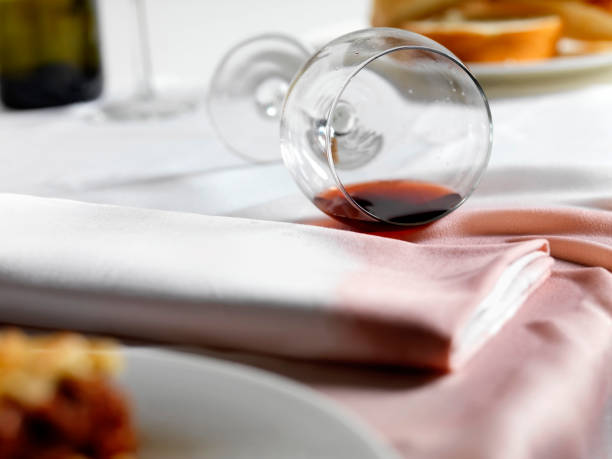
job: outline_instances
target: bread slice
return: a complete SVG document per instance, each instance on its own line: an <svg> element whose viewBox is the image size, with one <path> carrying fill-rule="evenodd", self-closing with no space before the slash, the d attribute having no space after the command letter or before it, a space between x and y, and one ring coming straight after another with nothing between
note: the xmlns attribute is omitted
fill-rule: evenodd
<svg viewBox="0 0 612 459"><path fill-rule="evenodd" d="M529 18L505 20L461 20L457 21L439 20L407 21L402 24L402 28L424 35L444 45L456 54L462 61L469 62L530 61L548 58L556 55L556 46L561 34L563 25L561 19L556 16L546 16Z"/></svg>
<svg viewBox="0 0 612 459"><path fill-rule="evenodd" d="M595 3L565 0L500 0L490 1L481 0L467 2L458 6L457 9L467 18L500 18L556 15L560 17L563 23L563 36L584 40L612 40L612 0L599 0Z"/></svg>
<svg viewBox="0 0 612 459"><path fill-rule="evenodd" d="M612 13L605 10L599 7L578 2L564 1L566 2L552 2L544 0L534 0L530 2L526 0L519 0L525 3L530 3L553 14L559 15L564 23L564 36L585 40L612 40Z"/></svg>
<svg viewBox="0 0 612 459"><path fill-rule="evenodd" d="M463 0L374 0L372 14L371 22L374 27L396 27L404 21L419 19L435 14L445 9L461 3Z"/></svg>

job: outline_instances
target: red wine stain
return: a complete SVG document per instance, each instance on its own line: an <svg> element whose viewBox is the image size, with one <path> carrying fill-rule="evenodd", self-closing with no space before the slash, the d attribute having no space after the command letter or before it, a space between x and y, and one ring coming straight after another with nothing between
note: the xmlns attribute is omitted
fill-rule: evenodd
<svg viewBox="0 0 612 459"><path fill-rule="evenodd" d="M446 187L432 183L403 180L386 180L353 184L345 187L347 192L361 207L380 218L389 222L408 225L416 225L428 223L442 216L457 206L463 199L459 194ZM341 191L337 188L332 188L321 193L315 197L314 202L323 212L336 219L351 226L367 224L367 218L361 212L348 202Z"/></svg>

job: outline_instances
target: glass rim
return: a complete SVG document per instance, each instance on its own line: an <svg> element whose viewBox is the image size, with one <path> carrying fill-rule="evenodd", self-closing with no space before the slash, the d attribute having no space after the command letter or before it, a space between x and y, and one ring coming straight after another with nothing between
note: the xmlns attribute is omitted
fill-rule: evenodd
<svg viewBox="0 0 612 459"><path fill-rule="evenodd" d="M216 116L213 114L214 110L212 107L214 98L211 96L218 92L217 85L220 80L220 75L225 68L227 63L231 60L236 52L244 49L255 42L266 40L277 40L290 44L303 53L305 63L313 55L313 51L296 38L288 34L280 32L265 32L239 41L226 51L222 58L216 66L209 82L205 105L209 121L214 130L225 147L239 157L253 164L272 164L281 161L281 156L280 151L277 159L261 159L249 154L233 146L223 133L223 129L218 125ZM289 86L299 71L287 80L287 85ZM278 124L280 123L280 116L279 118L270 120ZM280 112L282 115L282 110L285 100L283 99Z"/></svg>
<svg viewBox="0 0 612 459"><path fill-rule="evenodd" d="M433 222L441 218L460 207L473 193L479 185L490 160L493 141L493 118L486 93L476 78L466 66L449 52L421 45L401 45L384 50L368 58L359 64L346 79L337 93L326 116L325 135L326 152L328 165L338 188L348 203L361 213L368 217L374 222L397 226L413 227ZM387 220L376 215L359 205L347 191L337 172L333 156L331 135L332 123L332 117L345 90L351 82L363 69L376 60L388 54L404 50L413 51L423 51L433 53L446 59L458 67L467 75L474 85L483 102L487 114L489 133L486 155L482 168L472 186L457 204L445 212L426 221L414 223L404 223ZM362 31L356 31L348 35L357 34ZM373 29L362 29L364 31Z"/></svg>

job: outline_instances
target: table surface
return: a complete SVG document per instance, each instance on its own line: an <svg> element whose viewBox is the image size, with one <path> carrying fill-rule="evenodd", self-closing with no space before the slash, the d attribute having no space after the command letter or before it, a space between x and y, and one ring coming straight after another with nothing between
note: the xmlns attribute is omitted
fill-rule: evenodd
<svg viewBox="0 0 612 459"><path fill-rule="evenodd" d="M91 105L76 106L65 109L28 112L7 112L0 114L0 131L3 141L0 181L3 191L199 213L291 219L318 212L302 196L282 165L253 166L234 156L217 139L208 122L204 102L208 80L218 60L230 45L253 34L276 29L305 37L320 28L342 30L368 18L368 0L328 2L317 0L305 4L275 0L259 1L257 9L245 0L230 0L213 5L195 0L172 2L151 0L147 4L156 85L161 94L174 94L179 88L201 103L196 111L170 120L118 123L91 120ZM566 78L513 81L485 85L491 104L495 127L492 160L482 184L467 205L500 205L504 203L536 205L565 204L612 209L612 68ZM117 99L130 94L134 86L135 45L132 0L114 0L102 3L100 14L105 55L106 99Z"/></svg>

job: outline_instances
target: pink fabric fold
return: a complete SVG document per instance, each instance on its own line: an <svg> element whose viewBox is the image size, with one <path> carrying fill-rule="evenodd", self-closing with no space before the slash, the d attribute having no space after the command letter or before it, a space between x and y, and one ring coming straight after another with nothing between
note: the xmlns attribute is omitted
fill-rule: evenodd
<svg viewBox="0 0 612 459"><path fill-rule="evenodd" d="M547 208L478 209L458 211L432 224L418 228L390 230L371 234L423 244L454 244L507 242L535 238L544 238L550 242L552 257L583 265L601 267L612 271L612 212L574 207L552 207ZM323 219L309 223L329 227L353 230L345 225L329 219Z"/></svg>
<svg viewBox="0 0 612 459"><path fill-rule="evenodd" d="M384 236L422 244L448 245L491 244L538 238L547 238L556 261L551 276L528 300L517 316L460 371L433 379L417 375L368 370L331 368L268 361L256 363L308 383L354 410L387 437L407 459L587 459L608 457L612 432L602 432L602 419L606 404L612 395L612 267L612 212L573 208L460 210L428 227L379 233ZM346 227L326 219L318 224L340 228Z"/></svg>
<svg viewBox="0 0 612 459"><path fill-rule="evenodd" d="M395 365L399 364L447 370L460 367L512 316L528 295L547 279L553 260L548 257L537 257L522 269L521 275L509 280L510 284L527 281L529 285L517 303L502 305L499 314L509 313L507 317L495 321L471 349L463 350L465 330L476 323L470 321L476 310L491 295L500 279L512 264L524 256L538 251L549 252L546 241L535 239L518 243L504 244L412 246L410 253L386 258L384 270L375 264L346 278L338 285L335 309L337 315L349 318L352 354L365 356L368 363ZM492 299L491 307L498 307L504 301L503 297Z"/></svg>
<svg viewBox="0 0 612 459"><path fill-rule="evenodd" d="M612 432L603 431L603 413L611 394L612 324L610 317L611 299L599 296L612 288L611 274L598 268L578 268L566 265L558 268L553 277L533 294L514 320L496 336L461 370L442 376L398 370L346 367L245 356L235 357L239 361L279 373L307 384L336 400L368 422L407 459L607 459L610 449L604 445Z"/></svg>

